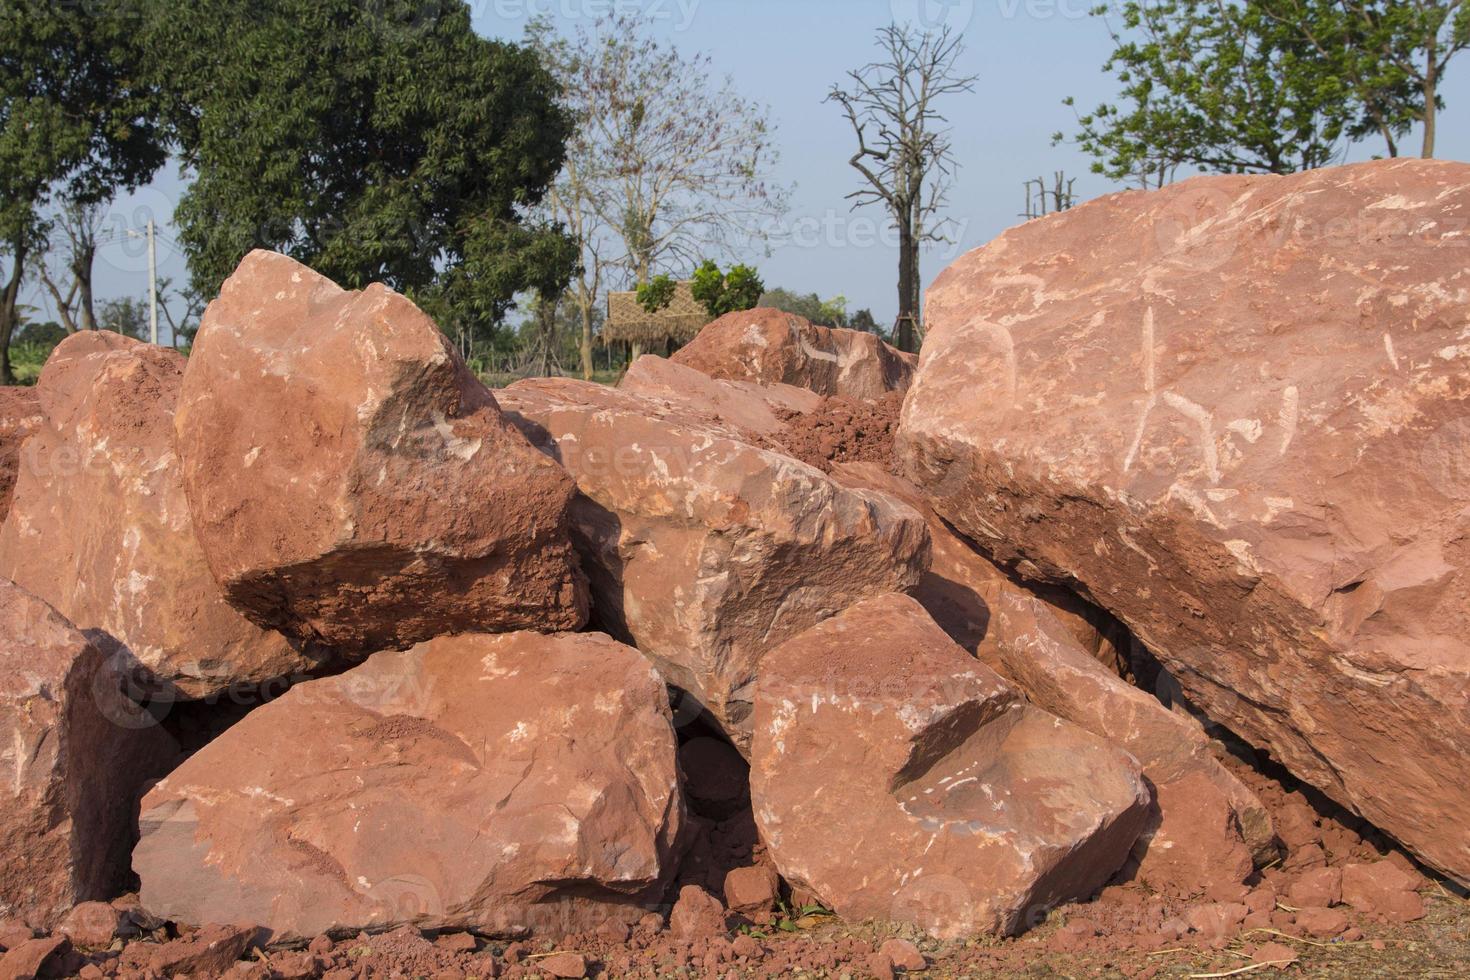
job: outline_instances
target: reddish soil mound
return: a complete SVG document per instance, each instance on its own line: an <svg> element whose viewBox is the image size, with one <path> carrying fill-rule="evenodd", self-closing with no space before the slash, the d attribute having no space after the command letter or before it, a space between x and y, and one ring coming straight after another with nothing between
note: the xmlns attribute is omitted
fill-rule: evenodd
<svg viewBox="0 0 1470 980"><path fill-rule="evenodd" d="M891 466L895 431L903 399L903 393L891 392L874 401L860 401L838 396L824 398L817 410L807 413L789 411L777 413L786 426L779 436L780 447L787 453L826 472L836 462L875 462Z"/></svg>

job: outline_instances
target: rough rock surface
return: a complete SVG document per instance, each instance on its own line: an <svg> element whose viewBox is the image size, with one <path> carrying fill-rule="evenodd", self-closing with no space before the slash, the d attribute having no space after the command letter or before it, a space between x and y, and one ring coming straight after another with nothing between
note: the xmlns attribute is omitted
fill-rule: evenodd
<svg viewBox="0 0 1470 980"><path fill-rule="evenodd" d="M598 634L523 633L442 637L404 652L382 652L345 674L302 684L247 716L159 783L145 798L134 865L142 880L141 902L151 912L187 924L246 921L270 927L278 940L411 924L426 929L452 927L507 934L531 930L553 936L591 928L608 917L634 922L659 900L672 873L683 811L665 686L639 653Z"/></svg>
<svg viewBox="0 0 1470 980"><path fill-rule="evenodd" d="M43 927L55 924L78 902L111 899L126 881L129 850L135 837L134 813L145 781L161 775L173 761L178 748L158 726L145 723L121 692L120 678L96 647L50 606L9 581L0 579L0 731L6 732L3 754L6 786L0 804L0 919L21 918Z"/></svg>
<svg viewBox="0 0 1470 980"><path fill-rule="evenodd" d="M20 447L25 438L40 425L44 417L40 409L38 396L35 387L0 386L0 522L8 512L12 494L22 462Z"/></svg>
<svg viewBox="0 0 1470 980"><path fill-rule="evenodd" d="M937 936L1015 932L1041 922L1048 907L1070 898L1089 895L1123 865L1148 816L1149 792L1137 765L1127 754L1089 733L1026 703L1016 690L953 643L912 598L893 595L864 600L768 653L757 688L751 788L757 821L779 873L796 889L807 889L845 918L918 923Z"/></svg>
<svg viewBox="0 0 1470 980"><path fill-rule="evenodd" d="M449 632L578 629L586 620L586 594L567 535L566 506L574 490L567 475L524 443L430 319L405 298L378 284L351 293L285 256L257 250L246 257L206 312L185 373L176 422L178 448L196 532L227 598L257 623L352 655L405 646Z"/></svg>
<svg viewBox="0 0 1470 980"><path fill-rule="evenodd" d="M914 485L874 464L838 464L831 472L840 483L887 492L918 510L929 523L933 552L932 568L912 594L950 636L1023 691L1032 703L1124 748L1140 762L1155 792L1150 821L1135 850L1142 859L1138 875L1158 890L1193 895L1225 882L1242 883L1257 863L1276 857L1275 832L1265 806L1215 759L1209 740L1196 722L1166 709L1158 699L1120 678L1095 652L1115 649L1089 621L1085 604L1055 588L1040 587L1038 592L1007 575L937 516Z"/></svg>
<svg viewBox="0 0 1470 980"><path fill-rule="evenodd" d="M829 467L832 478L843 486L878 491L908 505L925 518L932 544L932 558L929 570L911 593L955 642L995 666L994 632L991 628L992 608L1004 592L1013 591L1037 597L1067 628L1080 646L1116 673L1123 667L1119 657L1115 625L1067 589L1039 584L1017 582L979 551L934 511L927 497L914 484L877 463L840 461Z"/></svg>
<svg viewBox="0 0 1470 980"><path fill-rule="evenodd" d="M1118 617L1165 664L1197 707L1342 804L1365 816L1440 870L1470 882L1470 578L1465 501L1470 498L1470 380L1465 312L1470 302L1470 165L1397 159L1279 177L1201 177L1152 193L1121 193L1013 230L955 263L931 288L924 357L902 413L899 441L909 474L935 498L938 512L1005 562L1021 562L1028 575L1075 586Z"/></svg>
<svg viewBox="0 0 1470 980"><path fill-rule="evenodd" d="M907 390L914 372L915 356L900 352L868 332L815 326L802 317L771 308L757 308L725 315L703 328L696 338L673 355L671 360L718 379L754 382L762 385L789 384L827 396L840 396L860 400L874 400L889 392Z"/></svg>
<svg viewBox="0 0 1470 980"><path fill-rule="evenodd" d="M91 331L73 335L58 345L43 370L37 389L47 419L29 439L10 515L0 533L0 576L8 577L57 608L82 630L102 629L126 648L170 697L198 698L307 671L317 665L281 636L252 624L226 602L195 537L173 441L173 419L184 363L182 355L111 332Z"/></svg>
<svg viewBox="0 0 1470 980"><path fill-rule="evenodd" d="M654 355L644 355L633 363L618 384L619 389L703 414L713 420L757 436L779 436L789 416L814 411L822 404L822 397L808 390L784 384L767 385L713 378L685 365Z"/></svg>
<svg viewBox="0 0 1470 980"><path fill-rule="evenodd" d="M675 406L577 380L522 381L500 393L501 404L532 440L571 471L582 494L573 507L573 521L591 581L599 625L636 646L656 664L669 682L696 697L743 752L748 750L751 689L764 651L863 597L907 589L917 582L928 562L928 534L920 516L883 495L841 488L816 469L747 441L744 433Z"/></svg>

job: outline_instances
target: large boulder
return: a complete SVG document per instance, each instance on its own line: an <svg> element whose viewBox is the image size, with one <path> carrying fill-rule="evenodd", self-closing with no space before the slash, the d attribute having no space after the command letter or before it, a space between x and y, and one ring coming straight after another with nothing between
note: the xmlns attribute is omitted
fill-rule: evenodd
<svg viewBox="0 0 1470 980"><path fill-rule="evenodd" d="M752 687L765 651L861 598L912 587L928 565L928 536L921 517L883 495L844 489L816 469L750 441L744 432L677 405L579 381L546 380L519 383L500 393L501 403L529 437L573 473L581 494L573 508L573 521L591 581L598 624L650 656L669 682L696 697L743 753L748 749Z"/></svg>
<svg viewBox="0 0 1470 980"><path fill-rule="evenodd" d="M8 512L13 490L22 461L21 445L26 437L41 425L44 417L41 411L37 392L34 387L0 386L0 522Z"/></svg>
<svg viewBox="0 0 1470 980"><path fill-rule="evenodd" d="M114 899L127 884L129 850L136 839L137 802L145 782L164 773L174 760L179 746L122 694L120 674L96 647L49 605L10 582L0 578L0 729L6 733L3 754L6 788L0 796L0 919L20 919L49 929L79 902Z"/></svg>
<svg viewBox="0 0 1470 980"><path fill-rule="evenodd" d="M825 396L840 396L860 400L874 400L887 393L906 391L914 374L915 358L884 343L876 335L861 331L813 325L803 317L771 308L757 308L725 315L704 327L696 338L672 356L674 362L697 370L713 378L769 385L781 383L807 389Z"/></svg>
<svg viewBox="0 0 1470 980"><path fill-rule="evenodd" d="M633 922L659 901L673 872L684 807L678 784L675 739L664 685L644 657L602 635L521 633L443 637L403 652L380 652L346 674L299 685L227 730L158 784L145 798L134 867L142 879L141 902L150 912L187 924L245 921L267 926L279 941L410 925L511 935L533 931L552 936L592 929L608 918Z"/></svg>
<svg viewBox="0 0 1470 980"><path fill-rule="evenodd" d="M752 797L759 832L782 876L850 920L876 919L915 923L941 938L1018 932L1041 921L1052 904L1088 896L1123 866L1146 821L1150 793L1135 761L1123 750L1026 702L1016 689L953 643L910 596L891 595L865 600L768 652L757 687L752 762Z"/></svg>
<svg viewBox="0 0 1470 980"><path fill-rule="evenodd" d="M673 404L758 437L767 437L777 441L791 416L817 410L823 402L822 397L809 390L784 384L762 385L747 381L734 381L714 378L685 365L654 355L646 355L635 360L619 382L619 389L654 400Z"/></svg>
<svg viewBox="0 0 1470 980"><path fill-rule="evenodd" d="M381 285L350 293L286 256L257 250L246 257L206 312L185 373L176 421L177 442L196 533L226 597L255 622L352 656L406 646L448 632L579 629L586 619L586 593L567 534L566 508L575 487L560 468L527 445L430 319L405 298Z"/></svg>
<svg viewBox="0 0 1470 980"><path fill-rule="evenodd" d="M1119 193L1011 231L948 268L929 292L928 333L917 377L905 403L898 440L909 473L957 528L1029 576L1074 586L1119 617L1168 668L1196 706L1336 800L1391 833L1432 866L1469 883L1470 879L1470 630L1470 553L1465 548L1470 389L1465 332L1470 289L1465 226L1470 219L1470 165L1398 159L1287 176L1197 178L1154 193Z"/></svg>
<svg viewBox="0 0 1470 980"><path fill-rule="evenodd" d="M832 474L840 483L887 492L924 515L929 524L933 555L931 568L912 595L948 635L1022 691L1033 704L1127 750L1140 764L1155 793L1149 821L1134 851L1141 861L1137 875L1157 890L1189 896L1217 885L1239 885L1255 866L1276 856L1275 832L1265 805L1217 760L1212 743L1196 721L1167 709L1157 698L1122 679L1097 650L1112 648L1090 623L1083 603L1058 588L1035 590L1004 572L943 521L911 483L871 463L833 466ZM1221 815L1213 824L1200 818L1206 810Z"/></svg>
<svg viewBox="0 0 1470 980"><path fill-rule="evenodd" d="M56 348L43 370L37 389L46 420L28 439L10 515L0 531L0 573L50 603L81 629L101 629L123 645L168 697L201 698L309 671L317 665L283 637L249 622L226 602L209 569L194 532L173 441L173 420L185 362L181 354L110 332L90 331L69 336Z"/></svg>

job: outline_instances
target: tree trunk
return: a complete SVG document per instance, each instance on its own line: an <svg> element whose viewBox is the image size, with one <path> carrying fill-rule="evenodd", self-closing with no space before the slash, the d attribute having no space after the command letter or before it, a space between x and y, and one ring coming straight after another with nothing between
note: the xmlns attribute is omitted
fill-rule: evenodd
<svg viewBox="0 0 1470 980"><path fill-rule="evenodd" d="M1431 159L1435 153L1435 147L1437 112L1436 102L1437 96L1437 36L1430 35L1427 42L1425 70L1423 84L1423 91L1425 107L1422 157Z"/></svg>
<svg viewBox="0 0 1470 980"><path fill-rule="evenodd" d="M901 351L912 352L916 349L914 333L914 326L918 312L914 298L916 294L915 273L917 265L918 242L915 238L906 209L904 214L898 218L899 230L899 275L898 280L899 308L895 344Z"/></svg>
<svg viewBox="0 0 1470 980"><path fill-rule="evenodd" d="M581 327L580 354L582 374L584 380L590 381L593 377L592 327L593 323L592 310L593 297L588 296L585 287L579 286L578 298L581 315Z"/></svg>
<svg viewBox="0 0 1470 980"><path fill-rule="evenodd" d="M80 300L78 314L78 325L81 330L95 330L97 326L95 317L92 273L94 263L95 245L79 249L73 257L72 272L79 288Z"/></svg>
<svg viewBox="0 0 1470 980"><path fill-rule="evenodd" d="M13 266L0 303L0 385L11 385L15 383L9 352L12 337L18 317L18 300L27 251L23 240L12 241Z"/></svg>

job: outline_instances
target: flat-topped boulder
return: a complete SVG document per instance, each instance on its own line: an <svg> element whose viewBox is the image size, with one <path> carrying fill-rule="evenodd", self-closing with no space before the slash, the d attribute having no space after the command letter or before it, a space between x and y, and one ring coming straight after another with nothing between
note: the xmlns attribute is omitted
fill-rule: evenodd
<svg viewBox="0 0 1470 980"><path fill-rule="evenodd" d="M717 379L752 382L762 385L788 384L826 396L839 396L861 400L874 400L887 393L906 391L915 367L915 357L892 348L873 333L814 325L802 317L772 308L757 308L725 315L704 327L695 339L674 354L671 360Z"/></svg>
<svg viewBox="0 0 1470 980"><path fill-rule="evenodd" d="M575 488L564 470L528 446L431 320L407 299L379 284L352 293L283 255L256 250L247 256L206 311L185 372L176 420L177 444L196 533L226 597L252 620L305 642L358 656L454 632L577 629L586 621L586 592L568 536L566 508Z"/></svg>
<svg viewBox="0 0 1470 980"><path fill-rule="evenodd" d="M404 652L380 652L346 674L300 684L220 735L151 790L142 804L142 838L133 856L145 909L187 925L244 921L266 926L275 942L412 925L422 929L470 929L495 935L562 935L590 930L611 919L631 924L659 904L675 870L684 806L678 783L675 740L665 686L643 656L601 635L522 633L442 637Z"/></svg>
<svg viewBox="0 0 1470 980"><path fill-rule="evenodd" d="M67 337L48 359L36 388L45 420L29 435L9 517L0 531L0 572L52 605L79 628L104 630L149 676L134 678L142 686L158 685L162 698L202 698L279 679L304 676L320 664L279 634L252 623L226 601L195 535L172 432L185 360L178 352L105 331L86 331Z"/></svg>
<svg viewBox="0 0 1470 980"><path fill-rule="evenodd" d="M498 394L503 407L531 438L575 477L580 494L571 512L592 588L597 623L650 657L668 680L705 706L741 751L748 751L752 687L764 652L859 599L912 587L927 568L929 547L925 524L913 510L881 495L841 487L817 469L751 442L747 433L682 406L584 382L554 379L520 382Z"/></svg>
<svg viewBox="0 0 1470 980"><path fill-rule="evenodd" d="M1461 882L1470 878L1470 637L1470 554L1464 547L1470 395L1466 317L1470 294L1464 225L1470 220L1470 164L1394 159L1292 175L1199 177L1156 191L1118 193L1010 231L953 264L930 289L924 354L903 410L898 440L908 473L956 528L1029 576L1072 586L1122 620L1174 676L1197 708Z"/></svg>

